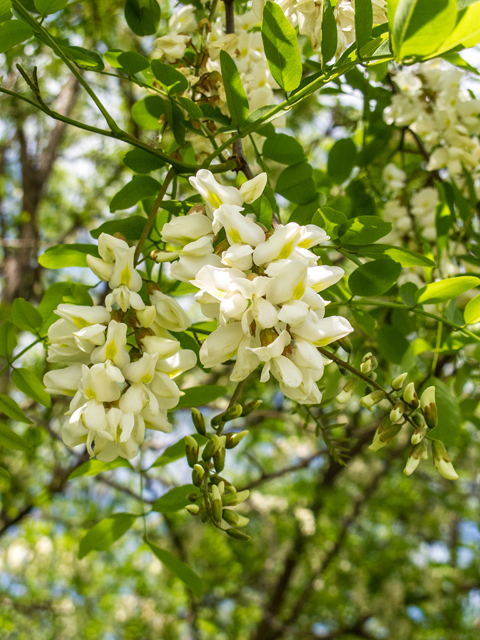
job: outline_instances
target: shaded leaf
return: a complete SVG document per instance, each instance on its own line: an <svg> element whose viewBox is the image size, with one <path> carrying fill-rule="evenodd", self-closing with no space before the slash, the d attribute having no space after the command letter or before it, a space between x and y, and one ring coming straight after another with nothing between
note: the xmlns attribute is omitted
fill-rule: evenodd
<svg viewBox="0 0 480 640"><path fill-rule="evenodd" d="M25 368L17 368L12 371L12 381L19 390L23 392L26 396L47 407L51 407L51 399L50 395L46 393L42 383L33 371L31 371Z"/></svg>
<svg viewBox="0 0 480 640"><path fill-rule="evenodd" d="M220 54L221 71L225 90L226 98L231 117L233 122L238 130L246 121L249 114L249 103L240 76L240 74L234 61L228 53L222 50Z"/></svg>
<svg viewBox="0 0 480 640"><path fill-rule="evenodd" d="M151 542L147 542L155 556L183 582L193 593L199 597L203 594L204 585L202 579L186 564L168 552L158 547Z"/></svg>
<svg viewBox="0 0 480 640"><path fill-rule="evenodd" d="M27 418L24 412L14 399L9 396L5 394L0 394L0 412L4 414L13 420L24 423L31 424L31 420Z"/></svg>
<svg viewBox="0 0 480 640"><path fill-rule="evenodd" d="M7 448L24 452L29 452L33 449L28 442L22 437L17 434L11 429L6 425L0 422L0 445L1 445Z"/></svg>
<svg viewBox="0 0 480 640"><path fill-rule="evenodd" d="M131 468L130 462L122 458L118 458L110 462L102 462L96 459L91 459L81 465L69 474L69 480L85 476L95 476L100 473L123 467Z"/></svg>
<svg viewBox="0 0 480 640"><path fill-rule="evenodd" d="M402 268L400 264L390 259L379 259L364 264L351 273L349 277L348 283L351 290L354 295L363 296L370 296L381 295L390 289L396 282L401 272Z"/></svg>
<svg viewBox="0 0 480 640"><path fill-rule="evenodd" d="M227 387L218 385L207 385L203 386L197 386L182 390L185 394L180 398L179 402L175 408L178 409L203 406L225 395L228 391Z"/></svg>
<svg viewBox="0 0 480 640"><path fill-rule="evenodd" d="M99 258L98 249L96 245L84 244L64 244L51 247L43 254L39 256L38 261L41 266L51 269L56 269L68 267L87 267L86 255L92 255Z"/></svg>
<svg viewBox="0 0 480 640"><path fill-rule="evenodd" d="M160 183L150 176L139 175L133 177L131 181L124 186L112 199L110 205L110 212L127 209L135 205L141 200L150 196L157 195L161 187Z"/></svg>
<svg viewBox="0 0 480 640"><path fill-rule="evenodd" d="M302 66L301 55L295 30L286 18L282 9L275 3L267 0L263 11L262 38L269 68L275 80L284 91L292 91L299 86L302 76Z"/></svg>
<svg viewBox="0 0 480 640"><path fill-rule="evenodd" d="M184 508L189 504L193 504L187 499L187 495L198 490L199 489L192 484L176 487L172 489L156 500L152 506L152 511L163 513L172 513L180 510Z"/></svg>
<svg viewBox="0 0 480 640"><path fill-rule="evenodd" d="M97 524L84 536L80 542L78 556L80 560L93 550L100 551L105 551L109 549L111 545L123 536L133 525L137 517L136 515L127 513L118 513L110 516L101 521Z"/></svg>
<svg viewBox="0 0 480 640"><path fill-rule="evenodd" d="M152 35L157 32L161 15L160 7L157 0L127 0L125 6L125 18L130 29L137 35L141 37L148 35Z"/></svg>

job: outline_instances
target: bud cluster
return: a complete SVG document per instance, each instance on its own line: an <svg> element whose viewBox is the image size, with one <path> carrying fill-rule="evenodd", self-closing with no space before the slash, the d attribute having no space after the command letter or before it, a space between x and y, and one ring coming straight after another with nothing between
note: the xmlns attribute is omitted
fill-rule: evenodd
<svg viewBox="0 0 480 640"><path fill-rule="evenodd" d="M250 539L248 535L237 529L248 525L249 519L231 509L247 499L249 494L248 490L237 492L234 485L220 475L225 466L226 450L235 448L248 433L249 431L221 434L226 423L239 417L247 415L259 405L260 401L248 403L243 407L238 404L230 407L224 412L211 419L211 427L217 432L212 434L208 433L203 415L196 409L192 409L192 420L201 439L189 435L185 437L185 451L188 464L192 470L192 482L198 490L189 494L188 498L193 504L186 507L191 515L200 516L202 522L210 521L218 528L222 529L230 536L237 539L246 541ZM207 438L202 451L199 442L203 442Z"/></svg>
<svg viewBox="0 0 480 640"><path fill-rule="evenodd" d="M130 247L123 239L105 234L100 234L98 247L101 258L87 256L88 265L101 280L107 281L112 292L106 296L106 306L80 306L69 304L60 304L55 312L60 318L49 329L47 362L64 366L45 373L44 382L47 393L73 396L66 421L61 430L63 441L70 446L86 443L89 454L106 463L119 456L130 459L137 455L139 445L144 442L145 428L167 432L172 428L167 417L167 411L175 407L182 394L172 378L196 365L196 357L193 351L181 349L178 341L170 332L183 331L191 322L176 301L157 290L147 292L151 305L146 305L139 292L142 287L142 278L134 266L135 247Z"/></svg>

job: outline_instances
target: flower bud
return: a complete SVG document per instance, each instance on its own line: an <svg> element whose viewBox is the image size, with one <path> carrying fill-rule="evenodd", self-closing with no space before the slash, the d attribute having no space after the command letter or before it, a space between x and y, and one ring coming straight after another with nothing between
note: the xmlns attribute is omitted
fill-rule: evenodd
<svg viewBox="0 0 480 640"><path fill-rule="evenodd" d="M215 453L219 447L219 440L217 435L213 435L206 445L203 451L202 456L203 460L208 461Z"/></svg>
<svg viewBox="0 0 480 640"><path fill-rule="evenodd" d="M432 442L433 459L435 467L439 474L445 478L450 480L454 480L458 478L458 475L454 469L444 444L439 440L434 439Z"/></svg>
<svg viewBox="0 0 480 640"><path fill-rule="evenodd" d="M148 328L154 323L156 315L156 309L153 305L151 306L147 306L142 310L137 310L136 313L137 317L141 324L143 328Z"/></svg>
<svg viewBox="0 0 480 640"><path fill-rule="evenodd" d="M197 431L201 435L206 436L206 431L205 422L203 416L199 410L195 408L191 409L192 420Z"/></svg>
<svg viewBox="0 0 480 640"><path fill-rule="evenodd" d="M186 509L190 514L195 516L199 514L200 508L198 505L192 504L193 505L188 505L185 507Z"/></svg>
<svg viewBox="0 0 480 640"><path fill-rule="evenodd" d="M404 474L408 476L412 474L415 470L419 464L421 459L422 459L427 448L427 444L425 440L424 440L412 447L404 470Z"/></svg>
<svg viewBox="0 0 480 640"><path fill-rule="evenodd" d="M352 377L346 384L342 391L338 395L336 399L338 403L343 404L347 404L351 398L358 385L358 380Z"/></svg>
<svg viewBox="0 0 480 640"><path fill-rule="evenodd" d="M416 429L411 438L411 441L412 445L417 445L424 440L425 436L426 436L427 430L425 426Z"/></svg>
<svg viewBox="0 0 480 640"><path fill-rule="evenodd" d="M244 406L241 415L243 417L245 417L249 415L259 408L263 402L262 400L257 400L248 403Z"/></svg>
<svg viewBox="0 0 480 640"><path fill-rule="evenodd" d="M222 505L221 496L218 488L216 485L212 485L211 489L212 491L212 499L211 506L212 516L215 522L219 524L222 518Z"/></svg>
<svg viewBox="0 0 480 640"><path fill-rule="evenodd" d="M398 434L401 430L403 426L396 424L392 426L388 417L381 421L382 422L378 428L375 433L373 443L369 446L369 450L376 451L391 442Z"/></svg>
<svg viewBox="0 0 480 640"><path fill-rule="evenodd" d="M215 470L219 473L223 470L225 466L226 446L226 436L220 436L219 439L220 445L214 455L214 462ZM220 492L223 493L223 491Z"/></svg>
<svg viewBox="0 0 480 640"><path fill-rule="evenodd" d="M360 403L361 405L371 411L373 411L374 405L381 401L385 396L384 390L375 390L370 394L361 398Z"/></svg>
<svg viewBox="0 0 480 640"><path fill-rule="evenodd" d="M233 528L226 530L227 535L228 535L233 538L242 541L248 541L250 540L250 536L249 536L243 532Z"/></svg>
<svg viewBox="0 0 480 640"><path fill-rule="evenodd" d="M375 357L371 353L367 353L364 357L360 366L360 369L363 374L367 375L377 368L378 363Z"/></svg>
<svg viewBox="0 0 480 640"><path fill-rule="evenodd" d="M199 448L198 444L193 437L187 435L184 439L185 445L185 449L187 461L189 466L193 468L198 460Z"/></svg>
<svg viewBox="0 0 480 640"><path fill-rule="evenodd" d="M198 501L200 499L201 495L195 492L192 492L187 495L187 499L191 502L193 503Z"/></svg>
<svg viewBox="0 0 480 640"><path fill-rule="evenodd" d="M224 422L230 421L235 419L241 416L242 414L243 409L241 405L240 404L236 404L228 409L224 412L223 421Z"/></svg>
<svg viewBox="0 0 480 640"><path fill-rule="evenodd" d="M179 256L178 252L170 251L165 251L155 250L151 252L150 257L152 259L157 263L170 262L174 261Z"/></svg>
<svg viewBox="0 0 480 640"><path fill-rule="evenodd" d="M234 506L243 502L248 498L249 494L249 490L244 490L244 491L232 493L227 493L222 496L222 502L224 506Z"/></svg>
<svg viewBox="0 0 480 640"><path fill-rule="evenodd" d="M350 354L353 350L353 346L351 342L348 338L349 337L344 337L337 340L339 344L344 350L345 351Z"/></svg>
<svg viewBox="0 0 480 640"><path fill-rule="evenodd" d="M393 425L394 424L398 422L402 419L404 413L405 407L404 403L402 402L397 402L393 407L390 413L390 419Z"/></svg>
<svg viewBox="0 0 480 640"><path fill-rule="evenodd" d="M416 392L414 383L410 382L405 388L403 395L403 399L409 406L415 409L419 406L418 396Z"/></svg>
<svg viewBox="0 0 480 640"><path fill-rule="evenodd" d="M244 431L238 433L232 434L229 435L226 442L226 448L228 449L232 449L236 447L247 434L248 436L248 430L244 430Z"/></svg>
<svg viewBox="0 0 480 640"><path fill-rule="evenodd" d="M200 465L199 464L195 464L193 468L192 475L192 481L194 485L200 487L202 484L205 472L204 468Z"/></svg>
<svg viewBox="0 0 480 640"><path fill-rule="evenodd" d="M391 385L393 390L401 390L405 381L406 377L408 376L408 372L405 372L394 378Z"/></svg>
<svg viewBox="0 0 480 640"><path fill-rule="evenodd" d="M241 515L236 512L229 509L223 509L222 518L229 524L233 526L244 527L249 523L249 519Z"/></svg>
<svg viewBox="0 0 480 640"><path fill-rule="evenodd" d="M436 427L438 423L438 417L437 406L435 402L435 387L431 386L426 389L422 394L420 401L421 410L425 418L426 423L428 428L432 429Z"/></svg>

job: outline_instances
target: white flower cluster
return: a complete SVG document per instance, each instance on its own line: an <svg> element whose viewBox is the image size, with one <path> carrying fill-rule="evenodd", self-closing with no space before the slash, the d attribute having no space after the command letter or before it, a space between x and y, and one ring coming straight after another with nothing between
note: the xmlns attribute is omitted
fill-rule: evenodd
<svg viewBox="0 0 480 640"><path fill-rule="evenodd" d="M324 317L326 303L318 293L340 280L344 273L342 268L317 264L319 258L309 249L329 239L324 230L314 225L301 226L295 223L279 225L271 233L257 223L254 214L243 215L242 203L251 203L260 196L266 183L266 175L262 174L243 184L240 189L220 185L209 171L201 170L190 181L206 202L206 215L197 210L165 225L162 232L163 241L182 246L173 256L179 255L179 262L172 265L172 276L192 282L200 290L196 297L206 317L218 319L218 327L204 342L200 351L200 359L206 368L223 363L236 356L236 361L231 377L231 381L241 381L263 362L262 382L267 381L271 374L277 379L283 394L301 403L310 404L321 402L321 395L316 382L323 376L324 362L316 347L326 345L350 333L353 329L347 320L339 316ZM226 238L213 247L214 238L223 230Z"/></svg>
<svg viewBox="0 0 480 640"><path fill-rule="evenodd" d="M278 3L293 26L298 26L300 34L310 37L313 50L320 51L322 39L322 27L324 4L322 0L278 0ZM338 0L334 8L334 14L337 26L337 45L336 56L337 60L355 41L356 37L355 28L355 10L353 0ZM373 24L377 25L387 22L386 9L386 0L372 0L373 12ZM253 9L260 21L265 0L253 0Z"/></svg>
<svg viewBox="0 0 480 640"><path fill-rule="evenodd" d="M73 396L68 414L69 418L62 427L62 438L67 445L74 446L86 442L89 455L107 463L119 456L130 459L137 454L139 445L144 441L145 427L166 432L172 431L166 412L177 405L181 393L172 378L196 365L195 352L180 349L180 344L170 332L183 331L191 322L176 301L152 288L150 295L151 306L146 306L138 292L142 285L141 277L134 267L134 247L130 248L124 240L105 234L100 234L98 246L101 259L87 256L89 266L96 275L108 283L112 292L106 297L106 306L87 306L60 304L55 312L60 318L48 330L49 345L47 361L68 366L47 372L43 380L48 393Z"/></svg>
<svg viewBox="0 0 480 640"><path fill-rule="evenodd" d="M480 130L480 100L473 99L468 91L460 87L464 73L455 67L447 66L437 59L404 69L392 77L399 91L394 94L391 105L385 109L384 116L387 123L403 127L408 126L421 140L430 156L426 170L432 171L446 168L452 177L462 176L463 166L470 171L477 172L480 158L480 143L478 137Z"/></svg>

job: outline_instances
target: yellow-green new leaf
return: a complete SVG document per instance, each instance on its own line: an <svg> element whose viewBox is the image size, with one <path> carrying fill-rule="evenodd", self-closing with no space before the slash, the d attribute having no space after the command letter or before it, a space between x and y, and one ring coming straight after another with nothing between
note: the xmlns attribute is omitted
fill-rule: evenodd
<svg viewBox="0 0 480 640"><path fill-rule="evenodd" d="M466 324L472 324L480 322L480 294L471 300L470 300L465 309L464 313L464 317Z"/></svg>
<svg viewBox="0 0 480 640"><path fill-rule="evenodd" d="M416 292L415 299L417 304L435 304L450 300L476 287L480 286L480 279L472 276L460 276L431 283L420 289Z"/></svg>

